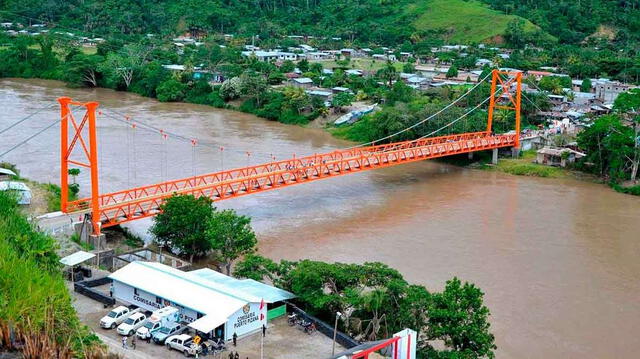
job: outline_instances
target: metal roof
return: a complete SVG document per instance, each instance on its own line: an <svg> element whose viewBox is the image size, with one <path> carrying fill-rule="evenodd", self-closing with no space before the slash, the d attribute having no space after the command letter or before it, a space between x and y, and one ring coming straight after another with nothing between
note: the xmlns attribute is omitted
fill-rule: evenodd
<svg viewBox="0 0 640 359"><path fill-rule="evenodd" d="M61 259L60 258L60 263L61 263L68 266L73 266L81 263L96 256L95 254L84 251L79 251L72 254Z"/></svg>
<svg viewBox="0 0 640 359"><path fill-rule="evenodd" d="M207 268L202 268L188 273L192 278L204 280L203 284L210 288L244 300L248 302L259 302L263 300L267 303L272 303L293 298L296 296L287 291L250 279L237 279Z"/></svg>
<svg viewBox="0 0 640 359"><path fill-rule="evenodd" d="M2 181L4 182L0 182L0 191L12 190L23 191L30 191L29 187L25 184L21 182L9 181Z"/></svg>
<svg viewBox="0 0 640 359"><path fill-rule="evenodd" d="M147 262L135 261L109 275L111 279L142 290L204 314L213 314L228 317L244 306L248 302L209 287L204 283L188 273L157 262Z"/></svg>
<svg viewBox="0 0 640 359"><path fill-rule="evenodd" d="M0 174L8 175L12 176L16 176L18 175L14 172L8 169L4 168L0 168Z"/></svg>

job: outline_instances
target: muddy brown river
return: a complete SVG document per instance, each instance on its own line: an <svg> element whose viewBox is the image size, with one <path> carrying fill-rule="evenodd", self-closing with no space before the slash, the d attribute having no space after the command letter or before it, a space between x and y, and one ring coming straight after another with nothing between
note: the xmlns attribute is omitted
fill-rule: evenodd
<svg viewBox="0 0 640 359"><path fill-rule="evenodd" d="M251 216L260 240L260 253L276 259L312 259L349 262L380 261L400 270L409 281L426 285L430 290L441 290L446 280L456 276L476 284L484 290L498 349L497 358L636 358L640 351L640 198L617 193L602 185L574 180L526 178L463 168L427 161L321 181L218 203L220 208L231 208ZM82 101L97 100L105 110L99 120L101 191L107 191L250 164L297 155L311 154L348 145L319 130L283 125L240 113L187 104L165 104L127 93L105 90L67 89L60 83L51 81L2 79L0 83L0 129L36 110L54 104L57 97L66 95ZM24 176L41 181L59 182L59 127L54 127L3 159L18 164ZM0 153L58 118L58 108L51 107L0 136ZM123 113L154 126L205 142L192 150L191 144L172 139L163 144L160 133L134 130L108 117ZM130 225L136 232L143 233L150 222L144 220ZM86 173L77 178L83 189L89 188Z"/></svg>

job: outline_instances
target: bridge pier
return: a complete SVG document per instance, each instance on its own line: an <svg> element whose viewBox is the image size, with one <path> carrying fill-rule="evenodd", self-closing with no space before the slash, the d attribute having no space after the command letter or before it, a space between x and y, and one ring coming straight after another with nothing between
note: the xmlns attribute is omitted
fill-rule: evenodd
<svg viewBox="0 0 640 359"><path fill-rule="evenodd" d="M496 165L498 162L498 149L496 148L492 150L492 164Z"/></svg>
<svg viewBox="0 0 640 359"><path fill-rule="evenodd" d="M469 152L468 155L468 159L471 160L473 159L473 152Z"/></svg>
<svg viewBox="0 0 640 359"><path fill-rule="evenodd" d="M102 250L106 248L106 238L105 234L94 235L92 232L93 227L91 221L85 221L79 222L75 222L74 227L75 233L79 234L80 242L87 243L91 245L96 249Z"/></svg>
<svg viewBox="0 0 640 359"><path fill-rule="evenodd" d="M514 158L518 158L520 153L520 149L516 147L512 147L511 149L512 153L512 157Z"/></svg>

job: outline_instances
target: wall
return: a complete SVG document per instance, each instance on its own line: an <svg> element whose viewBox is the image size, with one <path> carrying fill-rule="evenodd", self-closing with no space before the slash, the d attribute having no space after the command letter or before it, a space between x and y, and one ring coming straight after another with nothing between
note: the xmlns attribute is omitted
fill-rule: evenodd
<svg viewBox="0 0 640 359"><path fill-rule="evenodd" d="M174 306L180 310L180 320L187 323L190 323L194 321L198 318L198 312L178 304L162 298L161 304L156 302L156 296L150 293L140 290L138 290L137 296L134 292L134 288L118 281L113 281L114 287L114 297L118 300L138 306L146 310L153 311L160 309L166 306Z"/></svg>
<svg viewBox="0 0 640 359"><path fill-rule="evenodd" d="M261 312L260 307L260 303L250 303L245 306L229 317L225 326L225 339L228 340L232 339L234 331L238 337L260 329L264 325L267 323L267 306L265 304ZM262 319L260 318L262 313Z"/></svg>

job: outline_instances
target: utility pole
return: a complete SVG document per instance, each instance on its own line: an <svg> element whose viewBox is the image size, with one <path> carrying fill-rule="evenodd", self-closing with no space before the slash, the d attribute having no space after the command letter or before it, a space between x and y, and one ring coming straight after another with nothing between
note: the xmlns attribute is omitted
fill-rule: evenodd
<svg viewBox="0 0 640 359"><path fill-rule="evenodd" d="M332 352L332 356L336 355L335 354L335 349L337 333L337 326L339 317L341 317L342 313L340 312L336 312L336 316L335 320L333 337Z"/></svg>

